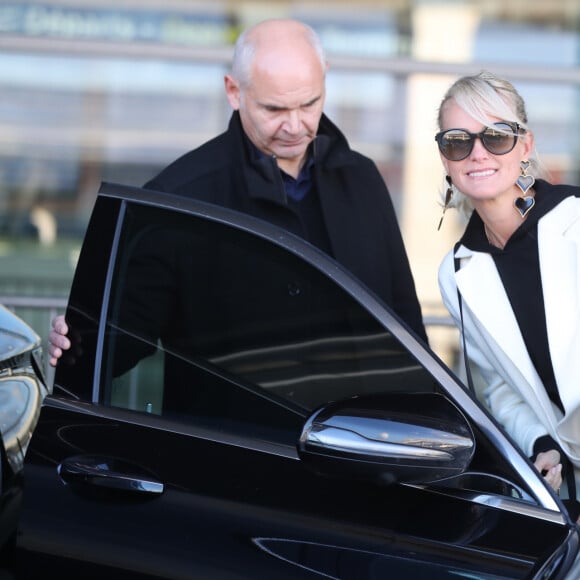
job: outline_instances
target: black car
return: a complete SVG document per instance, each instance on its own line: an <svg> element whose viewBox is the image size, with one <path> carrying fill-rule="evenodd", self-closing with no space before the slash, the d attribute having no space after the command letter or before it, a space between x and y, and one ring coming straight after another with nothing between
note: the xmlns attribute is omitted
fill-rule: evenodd
<svg viewBox="0 0 580 580"><path fill-rule="evenodd" d="M74 345L56 369L53 392L46 398L25 459L24 498L15 554L15 578L37 578L50 570L55 576L83 578L262 579L572 579L579 548L578 530L559 501L530 463L460 381L377 297L334 261L304 241L252 217L182 197L106 183L99 192L77 266L66 315Z"/></svg>
<svg viewBox="0 0 580 580"><path fill-rule="evenodd" d="M42 361L43 353L41 339L31 327L18 316L0 304L0 575L10 563L17 531L19 512L22 499L24 458L34 429L38 419L43 399L48 391L44 378Z"/></svg>

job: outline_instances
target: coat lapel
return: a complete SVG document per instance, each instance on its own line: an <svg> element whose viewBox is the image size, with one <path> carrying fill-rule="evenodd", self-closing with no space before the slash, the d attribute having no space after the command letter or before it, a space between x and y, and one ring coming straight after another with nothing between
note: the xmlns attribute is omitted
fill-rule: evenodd
<svg viewBox="0 0 580 580"><path fill-rule="evenodd" d="M538 231L541 275L543 287L550 352L563 403L567 409L577 408L580 404L580 233L580 201L574 197L568 197L538 222Z"/></svg>
<svg viewBox="0 0 580 580"><path fill-rule="evenodd" d="M578 330L580 314L580 200L569 196L538 222L538 230L540 265L546 315L549 348L562 400L567 410L580 409L580 334ZM517 367L531 388L537 393L541 386L522 337L518 325L491 255L472 252L463 246L458 249L457 257L466 258L456 276L457 284L465 302L478 317L478 323L482 325L495 342L497 349Z"/></svg>

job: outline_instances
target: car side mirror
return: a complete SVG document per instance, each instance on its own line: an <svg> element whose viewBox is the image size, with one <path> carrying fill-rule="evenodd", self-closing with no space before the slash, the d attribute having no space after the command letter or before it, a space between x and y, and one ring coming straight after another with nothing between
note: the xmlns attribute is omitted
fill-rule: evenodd
<svg viewBox="0 0 580 580"><path fill-rule="evenodd" d="M398 482L417 483L432 482L461 474L467 469L475 451L475 438L468 421L460 410L445 396L434 393L390 393L356 397L331 403L317 410L305 423L298 445L298 453L303 463L316 472L330 477L363 479L385 485Z"/></svg>

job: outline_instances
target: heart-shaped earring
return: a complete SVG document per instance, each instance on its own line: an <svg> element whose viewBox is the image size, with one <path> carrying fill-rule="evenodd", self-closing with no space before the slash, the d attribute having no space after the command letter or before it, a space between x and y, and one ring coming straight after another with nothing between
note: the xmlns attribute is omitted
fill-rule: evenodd
<svg viewBox="0 0 580 580"><path fill-rule="evenodd" d="M535 182L535 178L530 175L522 175L518 177L516 182L517 186L521 189L525 196L530 188L532 187Z"/></svg>
<svg viewBox="0 0 580 580"><path fill-rule="evenodd" d="M524 196L518 197L514 199L514 206L520 214L523 219L532 208L535 204L535 200L533 197Z"/></svg>
<svg viewBox="0 0 580 580"><path fill-rule="evenodd" d="M535 200L532 196L527 196L527 193L534 184L535 182L535 178L527 173L530 164L530 160L522 160L520 163L520 167L521 173L516 182L517 187L523 192L523 196L514 199L514 206L522 218L523 219L535 204Z"/></svg>
<svg viewBox="0 0 580 580"><path fill-rule="evenodd" d="M516 185L518 186L525 196L528 190L532 187L535 182L535 178L527 173L527 171L530 165L530 160L522 160L520 163L521 174L516 181Z"/></svg>

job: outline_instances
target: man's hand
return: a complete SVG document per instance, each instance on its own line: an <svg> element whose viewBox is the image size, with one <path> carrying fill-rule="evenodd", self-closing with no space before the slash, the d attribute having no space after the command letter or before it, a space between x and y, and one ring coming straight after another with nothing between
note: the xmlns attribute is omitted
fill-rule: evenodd
<svg viewBox="0 0 580 580"><path fill-rule="evenodd" d="M56 315L52 321L52 328L49 333L48 340L49 340L48 349L50 355L49 362L51 366L56 367L58 361L62 356L64 351L70 349L71 343L67 337L69 330L68 326L66 323L64 315Z"/></svg>

